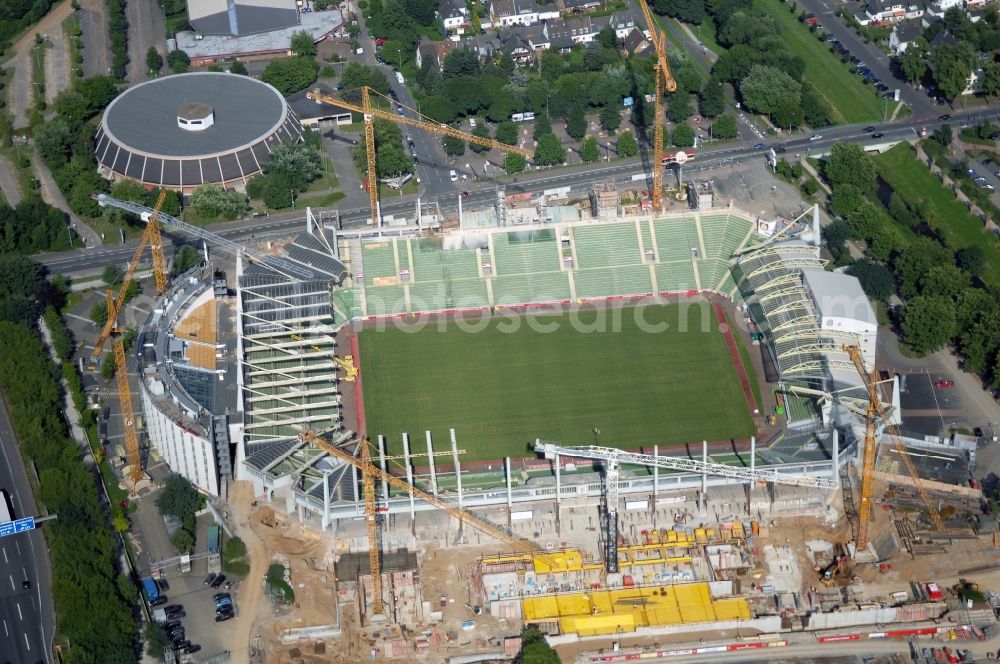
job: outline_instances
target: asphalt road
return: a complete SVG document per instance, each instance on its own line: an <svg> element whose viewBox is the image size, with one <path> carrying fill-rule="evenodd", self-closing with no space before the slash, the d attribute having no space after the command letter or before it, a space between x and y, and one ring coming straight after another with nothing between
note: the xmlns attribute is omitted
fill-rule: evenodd
<svg viewBox="0 0 1000 664"><path fill-rule="evenodd" d="M52 661L50 653L54 629L54 621L48 553L44 537L39 529L26 533L0 538L0 661L10 661L14 664L32 664ZM38 514L31 490L4 404L0 401L0 488L7 490L11 498L15 518ZM26 579L32 586L28 590L21 586Z"/></svg>
<svg viewBox="0 0 1000 664"><path fill-rule="evenodd" d="M424 192L421 199L425 202L438 202L442 210L453 210L457 205L455 194L461 187L471 194L464 205L469 209L494 201L498 186L508 194L543 191L566 186L585 187L611 179L624 184L646 171L639 157L605 163L535 170L493 183L488 181L449 183L450 192L439 196ZM944 123L932 115L874 126L883 138L874 141L859 125L831 127L823 130L820 138L812 141L808 135L765 143L767 148L780 147L786 149L783 155L791 161L795 155L818 155L828 150L833 143L847 140L872 144L916 138L923 127L930 131ZM134 240L121 245L78 251L38 255L34 258L54 273L89 274L99 272L106 264L124 265L132 257L136 244ZM214 226L211 230L225 238L237 241L249 239L256 235L274 235L299 230L304 227L302 212L293 211L265 218L247 219ZM701 170L735 164L751 159L765 159L765 150L754 150L751 140L740 144L729 144L699 153L684 169L686 176ZM954 113L948 122L954 127L995 118L1000 114L1000 107L988 107L974 111ZM381 207L382 215L413 212L416 196L404 196L384 201ZM357 227L370 217L368 206L339 210L345 227ZM164 241L167 248L173 245L176 234L164 227Z"/></svg>

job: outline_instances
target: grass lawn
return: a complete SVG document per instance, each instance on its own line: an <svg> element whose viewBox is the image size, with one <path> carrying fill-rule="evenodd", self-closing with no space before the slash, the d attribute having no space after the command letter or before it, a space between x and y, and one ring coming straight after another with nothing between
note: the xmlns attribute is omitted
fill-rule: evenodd
<svg viewBox="0 0 1000 664"><path fill-rule="evenodd" d="M874 158L880 177L913 208L921 201L926 201L932 211L928 221L950 247L955 250L975 244L982 248L988 264L982 271L983 279L992 286L1000 283L1000 241L988 231L978 219L967 211L964 205L918 160L914 151L908 144L904 143Z"/></svg>
<svg viewBox="0 0 1000 664"><path fill-rule="evenodd" d="M805 63L805 76L820 96L824 98L832 113L831 119L838 124L849 124L879 120L882 116L882 103L872 86L866 85L843 64L828 48L826 42L820 42L817 37L788 10L788 6L775 0L756 0L753 7L774 17L782 38L792 55L800 57Z"/></svg>
<svg viewBox="0 0 1000 664"><path fill-rule="evenodd" d="M368 436L386 435L391 454L402 453L401 432L407 432L421 444L424 430L430 430L439 447L448 444L448 428L455 428L459 447L467 450L466 461L530 456L535 437L572 445L591 443L596 426L602 444L625 447L695 443L749 437L754 427L723 338L714 324L704 333L697 319L703 308L689 307L688 331L677 331L681 305L646 307L638 318L635 309L620 309L620 325L613 327L609 311L532 318L493 318L475 334L450 323L443 332L435 324L418 331L393 328L362 331L359 339ZM598 315L608 316L610 332L576 332L571 322L593 323ZM640 322L668 324L665 331L647 332L640 328ZM535 330L554 323L558 328L546 334Z"/></svg>
<svg viewBox="0 0 1000 664"><path fill-rule="evenodd" d="M346 196L342 192L333 190L339 189L339 182L335 174L333 159L324 156L324 174L309 184L308 189L296 198L296 204L323 207L331 205Z"/></svg>

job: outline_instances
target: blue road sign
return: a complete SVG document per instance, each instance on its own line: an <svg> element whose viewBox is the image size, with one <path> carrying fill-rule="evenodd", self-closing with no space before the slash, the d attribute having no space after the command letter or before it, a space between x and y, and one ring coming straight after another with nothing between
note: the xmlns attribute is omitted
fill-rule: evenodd
<svg viewBox="0 0 1000 664"><path fill-rule="evenodd" d="M0 537L3 537L35 529L35 521L34 517L26 517L10 522L0 523Z"/></svg>

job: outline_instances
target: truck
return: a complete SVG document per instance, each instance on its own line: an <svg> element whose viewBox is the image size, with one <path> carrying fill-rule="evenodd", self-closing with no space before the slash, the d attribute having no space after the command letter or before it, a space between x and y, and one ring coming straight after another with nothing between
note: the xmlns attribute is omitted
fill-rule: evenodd
<svg viewBox="0 0 1000 664"><path fill-rule="evenodd" d="M10 497L7 491L3 489L0 489L0 523L6 523L14 520Z"/></svg>
<svg viewBox="0 0 1000 664"><path fill-rule="evenodd" d="M160 590L156 581L150 576L142 579L142 587L148 601L151 602L155 601L160 595Z"/></svg>

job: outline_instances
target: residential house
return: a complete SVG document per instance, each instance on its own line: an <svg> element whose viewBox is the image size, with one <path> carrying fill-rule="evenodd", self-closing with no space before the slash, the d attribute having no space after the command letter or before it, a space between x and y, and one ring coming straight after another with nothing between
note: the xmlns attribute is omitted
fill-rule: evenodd
<svg viewBox="0 0 1000 664"><path fill-rule="evenodd" d="M555 4L540 5L534 0L492 0L490 7L490 18L494 29L516 25L530 26L545 20L559 19L560 13Z"/></svg>
<svg viewBox="0 0 1000 664"><path fill-rule="evenodd" d="M932 16L943 17L946 11L954 7L964 8L965 4L964 0L932 0L927 3L926 12Z"/></svg>
<svg viewBox="0 0 1000 664"><path fill-rule="evenodd" d="M566 13L581 13L594 10L600 7L602 3L601 0L562 0Z"/></svg>
<svg viewBox="0 0 1000 664"><path fill-rule="evenodd" d="M625 39L633 30L642 25L634 11L625 11L623 12L617 12L606 18L607 24L615 30L617 38L621 39Z"/></svg>
<svg viewBox="0 0 1000 664"><path fill-rule="evenodd" d="M418 44L415 56L415 61L418 68L422 67L425 60L429 59L439 70L442 68L446 56L460 44L450 40L434 41L423 36Z"/></svg>
<svg viewBox="0 0 1000 664"><path fill-rule="evenodd" d="M445 30L455 35L461 35L469 27L471 20L469 13L464 0L439 0L438 5L437 14Z"/></svg>
<svg viewBox="0 0 1000 664"><path fill-rule="evenodd" d="M863 19L859 16L859 22L865 26L872 24L882 25L921 17L924 13L924 9L921 5L909 4L913 0L868 0Z"/></svg>
<svg viewBox="0 0 1000 664"><path fill-rule="evenodd" d="M633 28L623 39L625 51L629 54L640 56L645 55L653 45L643 32L637 28Z"/></svg>
<svg viewBox="0 0 1000 664"><path fill-rule="evenodd" d="M501 52L501 42L497 35L489 33L484 35L474 35L463 40L462 45L466 48L474 52L481 58L493 57L496 53Z"/></svg>
<svg viewBox="0 0 1000 664"><path fill-rule="evenodd" d="M536 48L547 48L548 44L540 45L532 40L543 36L542 26L532 26L525 28L504 28L499 34L499 51L512 57L515 63L522 65L531 62Z"/></svg>
<svg viewBox="0 0 1000 664"><path fill-rule="evenodd" d="M925 27L919 22L913 21L895 25L890 33L888 43L890 48L896 56L904 52L910 43L922 36Z"/></svg>

